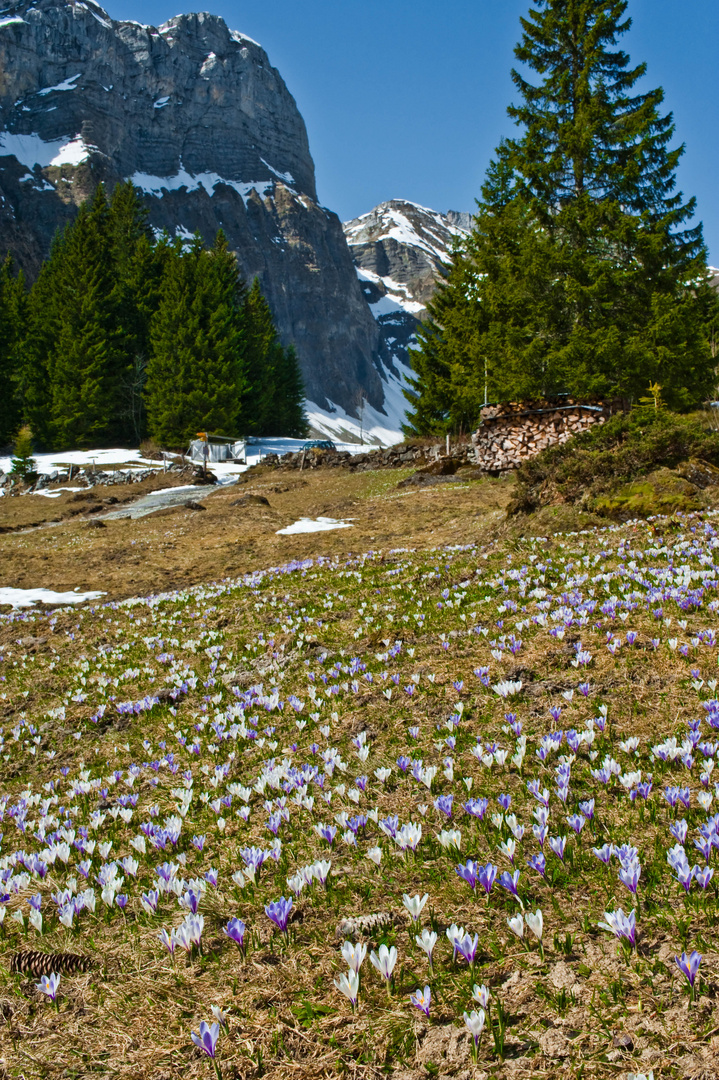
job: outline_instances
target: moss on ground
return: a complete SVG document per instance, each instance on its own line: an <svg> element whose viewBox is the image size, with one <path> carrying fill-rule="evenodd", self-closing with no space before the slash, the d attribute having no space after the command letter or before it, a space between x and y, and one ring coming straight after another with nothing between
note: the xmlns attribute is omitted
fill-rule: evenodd
<svg viewBox="0 0 719 1080"><path fill-rule="evenodd" d="M603 518L626 519L702 508L713 503L712 490L719 478L719 432L713 430L706 415L699 413L686 416L660 411L655 415L632 413L612 417L607 423L571 440L566 444L550 448L521 466L516 475L518 489L510 506L510 514L535 513L545 508L563 505Z"/></svg>

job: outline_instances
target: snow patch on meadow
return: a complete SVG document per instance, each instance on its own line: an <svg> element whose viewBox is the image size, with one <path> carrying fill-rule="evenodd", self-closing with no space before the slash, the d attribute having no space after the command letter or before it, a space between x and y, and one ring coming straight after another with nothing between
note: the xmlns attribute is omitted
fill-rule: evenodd
<svg viewBox="0 0 719 1080"><path fill-rule="evenodd" d="M23 608L32 606L38 603L49 605L67 605L84 603L89 600L98 599L107 594L99 591L91 591L83 593L78 591L68 592L57 592L52 590L40 588L34 589L23 589L8 587L0 587L0 606L9 605L14 608Z"/></svg>
<svg viewBox="0 0 719 1080"><path fill-rule="evenodd" d="M292 535L321 532L352 527L351 523L327 517L320 517L316 519L303 518L291 525L277 531L277 535Z"/></svg>

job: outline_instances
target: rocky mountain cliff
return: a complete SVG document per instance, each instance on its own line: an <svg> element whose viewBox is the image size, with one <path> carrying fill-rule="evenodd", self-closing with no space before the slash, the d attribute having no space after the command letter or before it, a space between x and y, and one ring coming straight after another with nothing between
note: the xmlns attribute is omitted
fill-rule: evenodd
<svg viewBox="0 0 719 1080"><path fill-rule="evenodd" d="M361 387L372 407L382 410L386 386L381 376L382 335L364 296L337 216L319 205L305 125L291 94L261 47L211 14L178 16L158 28L113 20L92 0L21 0L0 10L0 253L10 249L31 277L47 254L54 231L68 220L101 179L109 185L129 177L146 193L152 226L185 238L198 231L209 243L222 226L248 281L258 274L284 341L296 343L309 398L322 407L330 400L353 412Z"/></svg>
<svg viewBox="0 0 719 1080"><path fill-rule="evenodd" d="M365 295L382 334L388 355L398 364L409 365L408 349L414 341L418 323L426 315L426 306L434 292L444 266L448 263L454 243L471 229L471 214L452 211L442 214L405 200L393 200L381 204L368 213L344 224L344 229Z"/></svg>

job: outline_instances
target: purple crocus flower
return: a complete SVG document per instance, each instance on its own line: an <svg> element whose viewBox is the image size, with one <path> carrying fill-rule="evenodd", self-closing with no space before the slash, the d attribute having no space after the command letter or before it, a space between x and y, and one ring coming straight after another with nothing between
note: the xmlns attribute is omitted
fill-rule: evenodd
<svg viewBox="0 0 719 1080"><path fill-rule="evenodd" d="M283 896L280 900L271 902L265 906L265 912L269 919L274 922L281 932L287 933L287 928L290 912L294 903L291 898L286 900Z"/></svg>
<svg viewBox="0 0 719 1080"><path fill-rule="evenodd" d="M323 825L320 830L320 836L332 847L337 831L336 827L332 825L327 826Z"/></svg>
<svg viewBox="0 0 719 1080"><path fill-rule="evenodd" d="M170 956L174 958L174 953L176 945L176 940L174 931L168 933L164 927L158 935L159 939L169 952Z"/></svg>
<svg viewBox="0 0 719 1080"><path fill-rule="evenodd" d="M638 860L634 860L621 868L619 873L619 877L633 895L636 896L641 870L641 866Z"/></svg>
<svg viewBox="0 0 719 1080"><path fill-rule="evenodd" d="M558 837L550 837L549 844L552 851L560 860L564 861L564 856L567 838L566 836L560 836Z"/></svg>
<svg viewBox="0 0 719 1080"><path fill-rule="evenodd" d="M499 878L499 884L518 899L518 893L517 888L520 872L517 868L511 876L508 871L504 871Z"/></svg>
<svg viewBox="0 0 719 1080"><path fill-rule="evenodd" d="M606 865L608 865L614 852L614 845L610 843L606 843L600 848L591 848L596 857Z"/></svg>
<svg viewBox="0 0 719 1080"><path fill-rule="evenodd" d="M479 820L483 820L488 807L488 798L470 799L467 802L463 803L463 807L466 813L479 819Z"/></svg>
<svg viewBox="0 0 719 1080"><path fill-rule="evenodd" d="M208 1055L211 1059L215 1060L216 1046L219 1035L219 1025L216 1021L212 1025L208 1025L204 1020L200 1024L200 1033L191 1032L191 1036L193 1043Z"/></svg>
<svg viewBox="0 0 719 1080"><path fill-rule="evenodd" d="M711 855L712 841L710 838L704 836L694 840L694 845L702 854L707 862L709 861Z"/></svg>
<svg viewBox="0 0 719 1080"><path fill-rule="evenodd" d="M431 999L431 992L430 988L427 984L422 991L418 988L415 993L410 995L410 1000L413 1005L423 1012L425 1016L429 1018Z"/></svg>
<svg viewBox="0 0 719 1080"><path fill-rule="evenodd" d="M675 956L675 961L680 971L686 977L693 997L694 986L701 962L702 956L695 949L688 958L685 951L680 957Z"/></svg>
<svg viewBox="0 0 719 1080"><path fill-rule="evenodd" d="M620 941L623 937L634 947L636 939L636 913L634 909L626 916L621 908L613 912L605 912L605 916L606 922L598 924L600 928L606 929L614 934Z"/></svg>
<svg viewBox="0 0 719 1080"><path fill-rule="evenodd" d="M473 891L477 885L477 877L479 868L477 863L473 862L472 860L468 860L466 865L461 864L456 867L456 873L469 884Z"/></svg>
<svg viewBox="0 0 719 1080"><path fill-rule="evenodd" d="M47 996L55 1003L58 989L61 978L60 973L52 973L48 976L42 976L40 981L35 987Z"/></svg>
<svg viewBox="0 0 719 1080"><path fill-rule="evenodd" d="M457 950L464 958L470 966L474 964L478 946L478 936L476 933L473 940L469 933L466 933L462 940L457 942Z"/></svg>
<svg viewBox="0 0 719 1080"><path fill-rule="evenodd" d="M181 899L177 902L193 915L196 915L198 911L201 898L201 894L191 889L187 889Z"/></svg>
<svg viewBox="0 0 719 1080"><path fill-rule="evenodd" d="M543 853L541 852L527 860L528 866L538 872L544 878L546 871L546 859Z"/></svg>
<svg viewBox="0 0 719 1080"><path fill-rule="evenodd" d="M478 872L478 882L484 889L487 895L490 893L496 878L498 868L489 862L486 866L480 868Z"/></svg>
<svg viewBox="0 0 719 1080"><path fill-rule="evenodd" d="M244 940L246 929L246 924L240 919L235 917L230 919L224 929L225 934L242 949L244 948Z"/></svg>
<svg viewBox="0 0 719 1080"><path fill-rule="evenodd" d="M580 814L574 814L567 817L567 821L570 826L578 836L580 834L586 822L586 818Z"/></svg>
<svg viewBox="0 0 719 1080"><path fill-rule="evenodd" d="M595 806L595 801L593 797L592 799L579 803L579 810L589 821L593 821Z"/></svg>
<svg viewBox="0 0 719 1080"><path fill-rule="evenodd" d="M534 824L532 827L533 833L542 848L543 846L548 834L548 829L546 825Z"/></svg>
<svg viewBox="0 0 719 1080"><path fill-rule="evenodd" d="M452 815L453 795L449 794L450 795L441 795L436 798L434 803L435 809L446 815L450 819Z"/></svg>
<svg viewBox="0 0 719 1080"><path fill-rule="evenodd" d="M714 874L714 869L707 867L703 868L705 869L699 870L695 873L695 879L702 889L706 889L710 882Z"/></svg>
<svg viewBox="0 0 719 1080"><path fill-rule="evenodd" d="M512 799L511 795L502 793L498 796L497 800L499 804L505 811L509 809Z"/></svg>

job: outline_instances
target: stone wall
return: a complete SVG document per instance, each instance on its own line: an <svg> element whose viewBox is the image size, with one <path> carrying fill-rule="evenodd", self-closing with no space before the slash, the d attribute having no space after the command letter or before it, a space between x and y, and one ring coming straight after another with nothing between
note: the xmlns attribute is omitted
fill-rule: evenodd
<svg viewBox="0 0 719 1080"><path fill-rule="evenodd" d="M524 461L535 456L548 447L566 442L570 438L587 430L596 424L603 424L612 412L605 403L582 403L569 398L506 403L485 406L481 411L480 428L471 438L476 450L478 467L487 472L504 472L516 468Z"/></svg>

